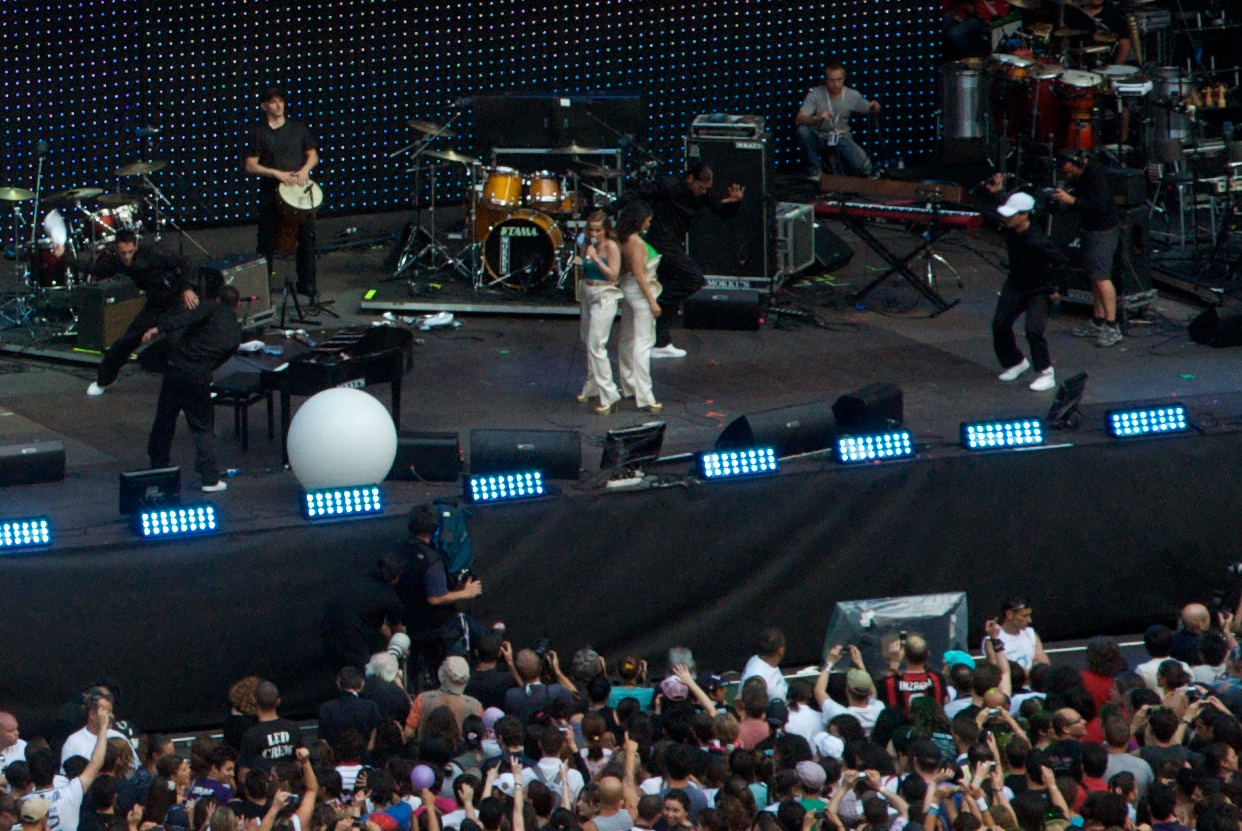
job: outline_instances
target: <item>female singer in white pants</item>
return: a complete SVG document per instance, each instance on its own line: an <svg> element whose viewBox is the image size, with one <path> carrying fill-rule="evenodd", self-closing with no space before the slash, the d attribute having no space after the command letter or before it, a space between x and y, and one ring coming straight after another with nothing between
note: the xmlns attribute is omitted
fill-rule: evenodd
<svg viewBox="0 0 1242 831"><path fill-rule="evenodd" d="M597 211L588 216L586 230L578 253L583 272L579 287L581 299L581 315L580 336L585 345L588 375L583 388L577 399L581 403L586 403L598 396L599 402L594 411L600 415L608 415L621 397L613 378L607 345L618 306L624 296L618 285L621 274L622 259L620 247L610 223L603 211Z"/></svg>
<svg viewBox="0 0 1242 831"><path fill-rule="evenodd" d="M640 236L651 224L652 210L650 204L635 200L625 207L618 218L617 232L622 254L622 271L620 285L624 298L618 348L622 393L627 396L633 392L638 409L655 414L662 412L662 404L655 401L650 372L650 351L655 342L654 319L661 314L657 299L662 288L654 276L661 256Z"/></svg>

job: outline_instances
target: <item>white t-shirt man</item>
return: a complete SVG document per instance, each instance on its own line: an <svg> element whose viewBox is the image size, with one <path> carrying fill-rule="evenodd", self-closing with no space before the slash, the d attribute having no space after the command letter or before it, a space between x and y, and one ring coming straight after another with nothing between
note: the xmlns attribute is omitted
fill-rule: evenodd
<svg viewBox="0 0 1242 831"><path fill-rule="evenodd" d="M863 727L865 735L869 737L879 715L885 708L885 703L871 696L865 705L844 707L831 698L826 698L822 705L823 720L825 725L838 715L846 714L855 717Z"/></svg>
<svg viewBox="0 0 1242 831"><path fill-rule="evenodd" d="M527 768L523 770L523 786L529 785L531 781L539 780L551 790L557 798L558 804L561 796L561 763L559 759L551 758L541 758L533 768ZM576 800L585 783L581 773L571 766L567 772L567 781L569 789L569 797L571 804Z"/></svg>
<svg viewBox="0 0 1242 831"><path fill-rule="evenodd" d="M811 744L816 735L823 731L824 721L822 713L814 707L804 703L799 705L797 709L790 709L788 721L785 726L785 732L802 736Z"/></svg>
<svg viewBox="0 0 1242 831"><path fill-rule="evenodd" d="M756 676L764 679L767 689L769 699L774 700L778 699L783 700L787 699L788 685L779 668L771 665L758 655L753 655L748 661L743 672L740 685L744 685L747 679Z"/></svg>
<svg viewBox="0 0 1242 831"><path fill-rule="evenodd" d="M61 760L61 769L63 773L65 761L74 756L80 756L89 760L93 753L97 740L97 736L90 732L86 726L69 736L62 749ZM108 734L109 739L115 738L126 739L125 735L109 727Z"/></svg>
<svg viewBox="0 0 1242 831"><path fill-rule="evenodd" d="M81 778L77 776L65 785L42 790L34 790L25 798L42 797L50 802L47 824L48 831L77 831L79 823L81 806L84 798L84 791Z"/></svg>
<svg viewBox="0 0 1242 831"><path fill-rule="evenodd" d="M0 774L2 774L9 764L19 761L26 761L26 754L27 742L19 737L14 744L0 751Z"/></svg>
<svg viewBox="0 0 1242 831"><path fill-rule="evenodd" d="M1015 634L1011 634L1002 627L998 632L998 637L1004 645L1005 655L1010 661L1019 665L1028 671L1033 667L1036 651L1037 636L1035 628L1028 625Z"/></svg>

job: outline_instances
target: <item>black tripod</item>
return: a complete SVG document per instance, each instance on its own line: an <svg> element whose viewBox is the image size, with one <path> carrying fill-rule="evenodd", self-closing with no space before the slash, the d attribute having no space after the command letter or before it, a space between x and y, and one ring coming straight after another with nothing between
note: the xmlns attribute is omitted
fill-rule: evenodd
<svg viewBox="0 0 1242 831"><path fill-rule="evenodd" d="M297 317L288 318L288 322L303 324L319 325L319 314L327 314L334 318L339 318L338 314L327 306L334 304L333 300L321 301L318 294L312 295L304 309L298 298L296 288L296 269L285 269L283 275L282 299L279 322L279 328L285 328L289 304L291 300ZM274 271L277 260L282 259L287 260L292 258L288 255L273 254L269 262L269 272Z"/></svg>

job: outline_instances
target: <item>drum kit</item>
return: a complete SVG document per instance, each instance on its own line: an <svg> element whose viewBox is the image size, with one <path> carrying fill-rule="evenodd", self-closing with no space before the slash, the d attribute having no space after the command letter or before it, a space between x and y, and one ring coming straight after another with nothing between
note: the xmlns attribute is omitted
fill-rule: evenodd
<svg viewBox="0 0 1242 831"><path fill-rule="evenodd" d="M570 170L537 169L527 173L501 164L486 165L482 160L453 151L434 151L426 147L435 138L455 138L449 126L413 119L407 123L425 138L396 153L415 151L408 172L429 175L428 223L425 232L419 215L399 254L394 279L407 279L422 273L450 270L470 280L475 291L498 287L519 292L531 292L552 286L563 289L572 277L576 232L585 225L585 215L614 201L626 172L581 160L602 153L596 148L573 144L545 151L548 156L572 157ZM436 219L438 168L451 165L466 174L468 202L461 249L454 252L441 238Z"/></svg>
<svg viewBox="0 0 1242 831"><path fill-rule="evenodd" d="M137 161L124 165L113 172L123 186L111 193L97 187L78 187L45 196L41 195L41 167L35 191L17 187L0 187L0 207L7 238L4 249L5 258L14 262L18 286L0 301L0 328L31 323L39 310L66 310L71 320L65 333L71 333L76 322L73 290L92 281L88 271L78 272L61 250L73 253L75 261L89 260L114 240L119 231L152 232L157 238L166 226L181 231L167 214L171 204L150 176L168 167L165 161ZM192 238L182 234L182 238L198 245Z"/></svg>

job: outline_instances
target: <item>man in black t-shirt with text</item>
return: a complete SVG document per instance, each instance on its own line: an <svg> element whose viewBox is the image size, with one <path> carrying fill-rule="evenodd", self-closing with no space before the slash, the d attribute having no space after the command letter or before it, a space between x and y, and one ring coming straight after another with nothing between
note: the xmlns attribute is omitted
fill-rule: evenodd
<svg viewBox="0 0 1242 831"><path fill-rule="evenodd" d="M237 764L244 770L257 768L267 770L273 763L284 760L293 760L296 750L302 746L300 732L296 724L279 716L277 711L280 703L280 697L276 685L269 681L264 681L256 686L255 699L259 722L244 734ZM244 773L237 778L244 779Z"/></svg>
<svg viewBox="0 0 1242 831"><path fill-rule="evenodd" d="M270 274L272 257L276 252L276 239L281 220L279 185L307 186L310 173L319 162L318 144L306 125L285 117L286 95L278 89L269 89L261 96L260 107L263 118L251 128L245 159L245 172L250 175L262 177L257 236L257 252L268 259ZM296 252L297 292L317 299L316 270L316 240L314 220L308 220L299 225Z"/></svg>

